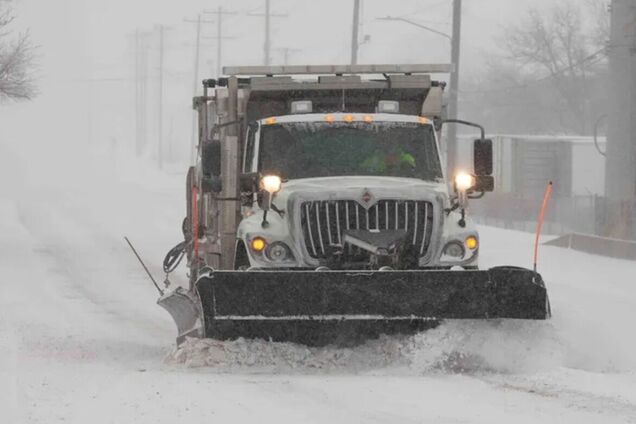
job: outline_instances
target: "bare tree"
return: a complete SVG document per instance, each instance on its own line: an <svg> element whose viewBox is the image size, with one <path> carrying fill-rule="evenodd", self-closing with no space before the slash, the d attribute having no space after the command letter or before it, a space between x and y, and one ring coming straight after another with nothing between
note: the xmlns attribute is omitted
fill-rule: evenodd
<svg viewBox="0 0 636 424"><path fill-rule="evenodd" d="M9 99L18 100L28 100L33 98L36 94L35 82L33 77L34 59L34 48L28 32L18 34L14 36L10 28L10 26L14 19L11 10L5 6L0 6L0 101Z"/></svg>
<svg viewBox="0 0 636 424"><path fill-rule="evenodd" d="M602 59L604 51L603 46L598 46L598 38L590 36L583 23L580 4L576 5L569 0L562 0L553 7L549 14L541 14L535 9L530 10L526 21L520 25L506 28L504 49L509 59L529 73L546 76L553 81L552 85L559 93L573 120L574 130L584 133L586 124L586 100L581 90L589 79L595 63Z"/></svg>
<svg viewBox="0 0 636 424"><path fill-rule="evenodd" d="M609 17L604 0L587 0L583 3L572 0L557 0L549 10L530 9L523 21L506 27L499 43L501 51L486 61L486 73L473 84L477 91L470 92L469 84L464 85L468 89L462 99L474 102L484 108L493 108L495 114L505 114L508 118L504 125L509 131L514 124L521 130L531 127L540 132L589 134L591 125L604 101L598 92L603 77Z"/></svg>

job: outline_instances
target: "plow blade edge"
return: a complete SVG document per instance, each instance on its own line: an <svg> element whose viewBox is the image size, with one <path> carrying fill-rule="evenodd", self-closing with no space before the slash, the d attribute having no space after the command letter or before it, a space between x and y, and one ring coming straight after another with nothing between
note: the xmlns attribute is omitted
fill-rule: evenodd
<svg viewBox="0 0 636 424"><path fill-rule="evenodd" d="M178 287L175 291L164 294L160 297L156 303L169 312L177 326L178 335L177 336L177 344L181 344L188 337L199 337L203 334L200 322L201 313L199 301L187 291Z"/></svg>
<svg viewBox="0 0 636 424"><path fill-rule="evenodd" d="M436 326L442 319L516 319L539 320L550 318L550 309L546 290L540 275L526 269L501 267L482 271L396 271L378 272L324 271L258 271L252 272L218 271L200 278L197 283L197 290L201 301L205 336L220 339L243 337L299 342L312 345L349 343L353 340L373 338L381 334L412 333Z"/></svg>

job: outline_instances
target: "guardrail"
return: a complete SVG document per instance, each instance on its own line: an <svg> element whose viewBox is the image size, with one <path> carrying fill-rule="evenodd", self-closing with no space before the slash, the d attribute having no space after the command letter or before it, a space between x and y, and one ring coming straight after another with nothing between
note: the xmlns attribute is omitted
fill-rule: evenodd
<svg viewBox="0 0 636 424"><path fill-rule="evenodd" d="M544 234L563 235L572 233L587 234L607 238L632 240L636 242L636 199L620 200L614 200L599 196L572 196L568 197L558 196L553 199L547 211L544 227ZM479 200L472 202L470 212L477 223L522 231L534 232L536 228L536 221L541 205L541 198L529 198L521 197L512 193L492 193Z"/></svg>
<svg viewBox="0 0 636 424"><path fill-rule="evenodd" d="M585 234L574 233L564 235L543 244L548 245L567 248L579 251L598 255L621 259L633 260L636 261L636 242L624 240L602 237Z"/></svg>

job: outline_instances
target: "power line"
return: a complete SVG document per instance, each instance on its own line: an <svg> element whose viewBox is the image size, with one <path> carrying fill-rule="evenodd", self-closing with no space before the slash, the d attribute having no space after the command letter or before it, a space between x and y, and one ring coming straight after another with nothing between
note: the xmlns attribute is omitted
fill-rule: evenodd
<svg viewBox="0 0 636 424"><path fill-rule="evenodd" d="M377 20L392 21L400 21L417 27L436 34L446 38L452 41L452 36L432 28L402 17L386 16L384 17L376 18Z"/></svg>

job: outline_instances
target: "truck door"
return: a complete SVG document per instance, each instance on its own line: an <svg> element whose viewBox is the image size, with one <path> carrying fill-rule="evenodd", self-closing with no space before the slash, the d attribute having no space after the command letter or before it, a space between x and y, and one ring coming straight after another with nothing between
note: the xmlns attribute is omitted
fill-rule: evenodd
<svg viewBox="0 0 636 424"><path fill-rule="evenodd" d="M259 127L257 122L253 122L248 125L244 147L244 151L242 169L242 173L251 173L256 171L256 161L257 155L256 151L257 145L256 141ZM253 195L251 204L241 204L241 215L244 216L251 210L256 199L256 194Z"/></svg>
<svg viewBox="0 0 636 424"><path fill-rule="evenodd" d="M258 130L258 124L255 122L251 122L248 126L245 145L243 163L243 173L247 173L254 172L255 158L256 135Z"/></svg>

